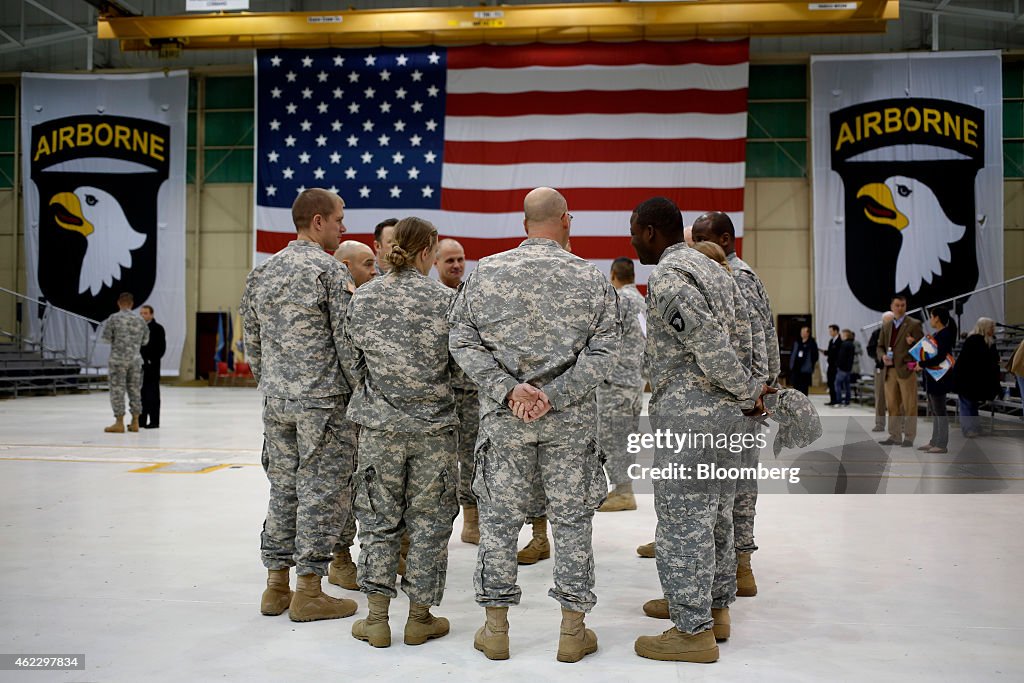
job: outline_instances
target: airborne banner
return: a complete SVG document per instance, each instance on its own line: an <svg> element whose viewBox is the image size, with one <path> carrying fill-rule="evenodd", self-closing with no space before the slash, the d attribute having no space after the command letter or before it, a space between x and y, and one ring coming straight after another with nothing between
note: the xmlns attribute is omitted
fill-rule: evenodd
<svg viewBox="0 0 1024 683"><path fill-rule="evenodd" d="M122 292L133 293L136 307L149 304L167 331L167 350L162 365L165 374L177 374L185 332L184 266L187 72L101 76L87 75L22 74L22 134L28 296L99 322L118 310L117 297ZM48 321L45 306L30 312L28 323L50 348L65 348L73 356L84 358L92 352L89 343L95 325L64 316ZM106 349L101 345L92 356L93 365L104 366Z"/></svg>
<svg viewBox="0 0 1024 683"><path fill-rule="evenodd" d="M815 328L818 339L827 339L827 324L854 329L879 320L895 293L907 296L909 308L929 305L1003 280L1003 210L1001 62L999 52L970 52L812 57L811 67L813 95L812 122L814 153ZM969 328L982 315L999 320L1003 317L1003 293L998 289L972 295L964 304L960 325Z"/></svg>

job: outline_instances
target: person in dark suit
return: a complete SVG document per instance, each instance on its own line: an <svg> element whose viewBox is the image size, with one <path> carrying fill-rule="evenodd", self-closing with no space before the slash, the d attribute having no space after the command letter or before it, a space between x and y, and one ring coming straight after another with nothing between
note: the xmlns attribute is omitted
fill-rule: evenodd
<svg viewBox="0 0 1024 683"><path fill-rule="evenodd" d="M885 393L889 416L889 437L880 443L884 445L900 445L904 447L912 447L916 436L918 404L917 392L919 387L914 369L916 363L909 353L910 349L923 335L921 322L906 314L907 305L905 296L897 295L891 300L892 321L883 325L875 355L884 363Z"/></svg>
<svg viewBox="0 0 1024 683"><path fill-rule="evenodd" d="M827 366L827 381L830 397L830 401L825 405L832 406L839 405L839 401L835 382L837 377L840 348L842 341L839 334L840 330L837 324L830 324L828 328L830 338L827 349L819 349L826 354Z"/></svg>
<svg viewBox="0 0 1024 683"><path fill-rule="evenodd" d="M801 338L794 343L790 358L790 374L792 386L805 395L808 393L814 368L818 360L819 352L816 341L810 334L810 328L805 326L800 329Z"/></svg>
<svg viewBox="0 0 1024 683"><path fill-rule="evenodd" d="M981 404L997 397L1001 393L999 358L998 352L995 347L995 321L981 316L965 340L956 361L954 385L958 398L961 429L964 437L972 438L981 434L979 411Z"/></svg>
<svg viewBox="0 0 1024 683"><path fill-rule="evenodd" d="M948 442L948 414L946 406L946 396L952 385L952 369L937 380L923 370L937 368L952 352L956 338L956 327L947 308L938 307L931 310L929 325L936 331L932 337L936 342L937 352L933 358L920 361L915 370L923 376L929 409L933 416L932 434L929 443L917 449L929 453L946 453Z"/></svg>
<svg viewBox="0 0 1024 683"><path fill-rule="evenodd" d="M141 348L141 354L143 358L143 371L141 396L142 400L142 412L140 418L140 426L144 428L159 428L160 418L160 368L161 360L166 350L166 337L164 327L154 320L154 309L148 305L143 305L140 310L140 315L147 323L150 335L150 342Z"/></svg>
<svg viewBox="0 0 1024 683"><path fill-rule="evenodd" d="M835 365L837 369L835 382L836 402L832 407L849 406L851 399L851 384L853 380L853 370L856 357L856 345L854 341L852 330L843 330L841 334L841 341L838 346Z"/></svg>

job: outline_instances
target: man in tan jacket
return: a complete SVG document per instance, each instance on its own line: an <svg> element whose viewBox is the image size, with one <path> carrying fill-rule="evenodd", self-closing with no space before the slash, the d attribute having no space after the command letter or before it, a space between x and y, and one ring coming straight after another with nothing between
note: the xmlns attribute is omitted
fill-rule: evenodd
<svg viewBox="0 0 1024 683"><path fill-rule="evenodd" d="M915 372L907 364L915 361L908 352L923 335L921 322L906 314L907 302L903 295L895 295L891 301L892 320L883 324L875 354L883 364L885 395L889 416L889 437L880 444L885 445L901 445L905 447L912 447L916 435L918 406L918 381Z"/></svg>

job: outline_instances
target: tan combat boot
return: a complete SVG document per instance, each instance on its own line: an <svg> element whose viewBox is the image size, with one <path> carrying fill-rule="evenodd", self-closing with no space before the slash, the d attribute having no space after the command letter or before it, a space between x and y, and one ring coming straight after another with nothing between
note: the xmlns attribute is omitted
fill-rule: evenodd
<svg viewBox="0 0 1024 683"><path fill-rule="evenodd" d="M525 565L531 565L541 560L550 558L550 546L547 534L547 521L546 517L539 517L534 519L532 523L533 529L533 535L530 543L517 553L517 558L518 564Z"/></svg>
<svg viewBox="0 0 1024 683"><path fill-rule="evenodd" d="M728 607L724 608L712 608L711 612L714 622L713 629L712 629L716 642L727 641L731 634L731 621Z"/></svg>
<svg viewBox="0 0 1024 683"><path fill-rule="evenodd" d="M404 576L406 569L406 561L409 549L410 542L407 530L403 535L401 539L400 552L397 573L399 575Z"/></svg>
<svg viewBox="0 0 1024 683"><path fill-rule="evenodd" d="M351 557L350 547L334 553L332 562L329 566L328 577L328 581L333 584L349 590L359 590L359 586L357 582L357 573L356 566Z"/></svg>
<svg viewBox="0 0 1024 683"><path fill-rule="evenodd" d="M474 639L474 646L476 650L483 652L488 659L495 660L505 660L509 658L509 639L508 635L509 625L507 619L508 607L486 607L486 622L476 633Z"/></svg>
<svg viewBox="0 0 1024 683"><path fill-rule="evenodd" d="M365 641L374 647L382 648L391 646L391 632L389 622L389 608L390 598L380 593L369 593L367 597L369 613L367 618L356 621L352 628L352 635L357 639Z"/></svg>
<svg viewBox="0 0 1024 683"><path fill-rule="evenodd" d="M478 510L477 506L473 505L464 505L463 510L464 520L461 535L461 541L465 543L474 544L478 545L480 541Z"/></svg>
<svg viewBox="0 0 1024 683"><path fill-rule="evenodd" d="M646 615L653 618L662 619L669 619L670 617L667 599L663 598L648 601L643 606L643 610Z"/></svg>
<svg viewBox="0 0 1024 683"><path fill-rule="evenodd" d="M293 594L289 587L289 568L277 570L268 570L267 586L262 595L261 604L261 614L269 616L276 616L281 614L289 608Z"/></svg>
<svg viewBox="0 0 1024 683"><path fill-rule="evenodd" d="M563 607L558 649L557 654L557 660L563 662L577 662L587 655L596 652L598 648L596 634L591 630L585 627L584 621L585 613L567 610Z"/></svg>
<svg viewBox="0 0 1024 683"><path fill-rule="evenodd" d="M640 557L649 558L656 558L655 549L655 542L651 542L637 547L637 553Z"/></svg>
<svg viewBox="0 0 1024 683"><path fill-rule="evenodd" d="M315 574L298 575L296 590L292 598L289 610L289 618L296 622L305 622L348 617L355 613L358 605L352 600L332 597L322 592L321 587L321 577Z"/></svg>
<svg viewBox="0 0 1024 683"><path fill-rule="evenodd" d="M406 645L420 645L430 639L439 638L449 633L449 621L443 617L436 617L429 612L430 605L423 605L410 602L409 614L404 633L404 641Z"/></svg>
<svg viewBox="0 0 1024 683"><path fill-rule="evenodd" d="M754 576L751 567L751 553L747 552L737 552L737 596L748 597L756 596L757 592L757 588Z"/></svg>
<svg viewBox="0 0 1024 683"><path fill-rule="evenodd" d="M139 415L133 414L131 422L127 429L130 432L139 432Z"/></svg>
<svg viewBox="0 0 1024 683"><path fill-rule="evenodd" d="M605 501L596 511L600 512L631 511L637 509L636 502L631 483L627 483L618 485L612 490Z"/></svg>
<svg viewBox="0 0 1024 683"><path fill-rule="evenodd" d="M663 661L679 661L701 663L710 663L716 661L719 657L719 649L715 641L714 635L711 629L695 634L685 634L674 627L657 636L640 636L635 642L635 653L645 658Z"/></svg>
<svg viewBox="0 0 1024 683"><path fill-rule="evenodd" d="M117 416L113 424L103 429L108 433L125 433L125 427L123 419L123 416Z"/></svg>

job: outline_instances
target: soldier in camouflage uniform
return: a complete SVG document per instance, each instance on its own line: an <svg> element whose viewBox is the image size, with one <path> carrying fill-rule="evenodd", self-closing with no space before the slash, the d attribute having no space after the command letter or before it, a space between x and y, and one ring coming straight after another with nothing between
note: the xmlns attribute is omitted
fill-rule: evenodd
<svg viewBox="0 0 1024 683"><path fill-rule="evenodd" d="M618 292L622 329L622 343L614 371L597 387L598 413L598 435L600 447L606 459L605 469L609 482L615 487L598 511L603 512L637 510L628 468L635 462L635 456L626 452L628 434L638 432L643 400L643 381L642 372L644 361L646 303L643 295L636 289L633 260L622 256L612 263L610 275L611 282Z"/></svg>
<svg viewBox="0 0 1024 683"><path fill-rule="evenodd" d="M264 444L262 462L271 485L270 500L261 540L262 560L268 571L267 587L261 602L261 613L274 616L287 610L293 622L348 617L356 611L356 602L324 595L320 587L351 504L350 484L356 453L356 432L344 416L351 391L351 378L346 375L352 357L344 336L344 316L354 285L346 268L324 251L336 249L344 231L344 202L334 193L316 187L299 194L291 210L299 237L249 273L240 306L247 356L264 398ZM289 592L289 567L296 566L297 591Z"/></svg>
<svg viewBox="0 0 1024 683"><path fill-rule="evenodd" d="M764 385L756 380L738 355L736 349L752 348L750 327L736 314L732 277L712 261L684 244L682 215L670 200L658 197L641 203L631 216L630 229L633 244L643 264L658 264L648 281L648 358L653 393L649 409L653 428L677 432L729 432L744 409L761 410ZM658 479L654 481L655 503L658 520L656 551L658 570L674 627L659 636L641 636L634 645L638 655L659 660L709 662L717 660L719 654L713 630L718 615L721 629L728 625L728 609L713 608L716 561L715 526L724 505L717 482L694 478ZM722 453L712 445L694 440L677 452L673 449L657 449L653 466L683 465L695 474L698 464L717 464Z"/></svg>
<svg viewBox="0 0 1024 683"><path fill-rule="evenodd" d="M458 363L480 389L481 413L473 487L480 515L480 547L474 579L477 603L486 608L486 623L477 633L473 644L491 660L509 657L507 607L519 603L521 594L517 578L516 539L534 499L531 482L539 471L556 548L553 589L548 592L563 608L557 659L573 662L598 649L596 635L584 626L584 615L595 605L592 524L594 509L605 497L606 485L595 440L595 387L610 373L618 353L620 334L616 292L594 266L566 251L571 220L564 197L550 187L531 190L524 203L527 238L518 248L482 259L458 292L452 311L451 350Z"/></svg>
<svg viewBox="0 0 1024 683"><path fill-rule="evenodd" d="M459 424L458 466L459 472L458 499L463 511L463 527L460 538L463 543L479 544L478 512L476 499L472 491L472 480L474 469L474 455L479 423L479 399L476 386L456 364L453 372L452 381ZM435 265L441 283L454 290L460 287L465 270L465 250L458 241L448 238L439 241Z"/></svg>
<svg viewBox="0 0 1024 683"><path fill-rule="evenodd" d="M447 546L458 511L456 450L458 421L451 381L452 362L448 349L448 310L454 294L448 287L426 276L434 262L438 233L431 223L412 216L397 222L387 273L358 288L348 309L346 327L355 351L356 388L347 416L359 425L359 465L355 478L356 508L361 546L358 579L361 589L368 595L369 617L353 624L352 635L377 647L390 646L389 601L398 595L395 589L401 535L408 532L409 548L401 586L411 602L404 635L405 644L416 645L449 633L448 619L432 616L428 608L440 604L444 593L448 556Z"/></svg>
<svg viewBox="0 0 1024 683"><path fill-rule="evenodd" d="M735 253L735 229L729 217L721 212L710 212L699 217L694 223L693 234L696 241L706 240L720 245L725 252L729 264L744 296L752 311L754 324L759 323L764 339L764 354L767 365L766 383L770 386L775 384L780 372L780 356L777 333L770 301L763 283L751 267ZM737 568L738 596L754 596L757 592L756 582L751 567L751 555L757 548L754 539L754 521L757 496L757 482L755 478L738 482L734 511L735 541L737 557ZM755 446L745 450L742 456L742 466L755 468L759 462L759 449Z"/></svg>
<svg viewBox="0 0 1024 683"><path fill-rule="evenodd" d="M122 433L126 430L123 421L125 413L125 392L129 394L129 405L132 417L128 430L136 433L139 428L139 417L142 411L141 390L143 360L140 351L141 346L148 344L150 335L146 322L139 316L131 312L134 302L133 294L125 292L118 297L119 311L107 318L101 338L111 346L108 362L108 379L110 391L110 400L115 422L104 429L105 432Z"/></svg>

